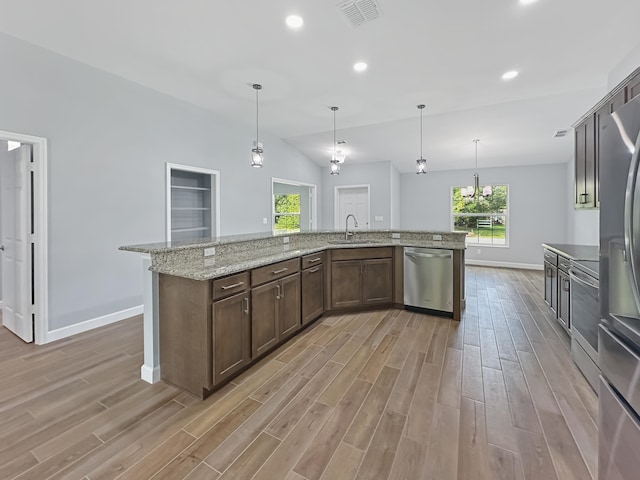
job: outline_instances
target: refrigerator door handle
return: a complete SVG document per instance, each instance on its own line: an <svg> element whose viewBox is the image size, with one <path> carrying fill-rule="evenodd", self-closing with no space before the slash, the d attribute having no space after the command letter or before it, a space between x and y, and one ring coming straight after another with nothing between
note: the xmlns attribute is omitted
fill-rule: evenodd
<svg viewBox="0 0 640 480"><path fill-rule="evenodd" d="M631 282L633 295L638 308L640 311L640 292L638 282L636 262L640 260L635 256L635 249L634 232L636 228L635 222L635 193L640 163L640 134L635 143L635 150L632 157L630 165L625 196L624 221L624 229L625 259Z"/></svg>

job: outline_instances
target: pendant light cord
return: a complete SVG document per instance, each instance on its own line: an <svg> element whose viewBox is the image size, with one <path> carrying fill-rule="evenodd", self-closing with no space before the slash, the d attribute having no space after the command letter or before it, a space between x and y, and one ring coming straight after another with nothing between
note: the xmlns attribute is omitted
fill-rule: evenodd
<svg viewBox="0 0 640 480"><path fill-rule="evenodd" d="M336 160L337 153L336 136L336 110L334 107L333 112L333 137L334 153L333 160Z"/></svg>
<svg viewBox="0 0 640 480"><path fill-rule="evenodd" d="M421 107L420 112L420 159L424 158L423 157L423 110Z"/></svg>
<svg viewBox="0 0 640 480"><path fill-rule="evenodd" d="M259 149L259 111L258 94L259 90L260 89L256 88L256 148Z"/></svg>

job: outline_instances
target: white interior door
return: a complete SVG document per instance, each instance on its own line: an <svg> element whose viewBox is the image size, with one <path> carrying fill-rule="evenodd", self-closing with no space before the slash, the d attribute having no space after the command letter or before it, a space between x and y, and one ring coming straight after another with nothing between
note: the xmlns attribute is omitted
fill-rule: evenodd
<svg viewBox="0 0 640 480"><path fill-rule="evenodd" d="M28 171L31 155L31 145L23 145L7 154L6 161L0 162L0 175L1 195L0 202L2 250L2 324L28 343L33 341L33 323L30 309L31 301L31 262L29 222L30 214L30 181Z"/></svg>
<svg viewBox="0 0 640 480"><path fill-rule="evenodd" d="M336 189L336 208L335 229L344 229L346 216L353 213L358 222L358 229L369 229L369 186L359 186L357 187L341 187ZM350 221L350 228L353 228L353 224Z"/></svg>

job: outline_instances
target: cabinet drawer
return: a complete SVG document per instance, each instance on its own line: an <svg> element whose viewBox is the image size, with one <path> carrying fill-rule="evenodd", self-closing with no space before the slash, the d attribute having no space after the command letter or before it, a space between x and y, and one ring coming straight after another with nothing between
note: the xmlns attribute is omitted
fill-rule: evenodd
<svg viewBox="0 0 640 480"><path fill-rule="evenodd" d="M544 250L544 261L549 263L554 266L557 266L557 262L558 256L557 254L548 250Z"/></svg>
<svg viewBox="0 0 640 480"><path fill-rule="evenodd" d="M332 260L350 260L361 259L384 258L392 258L393 252L393 247L366 247L364 248L353 248L337 249L332 251Z"/></svg>
<svg viewBox="0 0 640 480"><path fill-rule="evenodd" d="M570 265L570 260L567 258L560 255L559 254L557 258L558 260L558 268L566 273L568 273L568 272Z"/></svg>
<svg viewBox="0 0 640 480"><path fill-rule="evenodd" d="M220 299L246 290L249 286L249 272L243 272L238 274L232 275L224 278L213 280L213 291L212 295L214 300Z"/></svg>
<svg viewBox="0 0 640 480"><path fill-rule="evenodd" d="M251 285L254 286L285 277L299 271L300 267L300 258L295 258L287 261L280 262L251 270Z"/></svg>
<svg viewBox="0 0 640 480"><path fill-rule="evenodd" d="M306 255L302 257L302 269L310 268L311 267L322 264L324 261L324 257L325 255L323 251L312 254Z"/></svg>

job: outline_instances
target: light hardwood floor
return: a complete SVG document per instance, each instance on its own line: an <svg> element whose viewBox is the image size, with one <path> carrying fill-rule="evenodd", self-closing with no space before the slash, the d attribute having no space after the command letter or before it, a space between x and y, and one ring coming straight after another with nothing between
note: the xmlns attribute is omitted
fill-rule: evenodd
<svg viewBox="0 0 640 480"><path fill-rule="evenodd" d="M567 336L559 328L542 300L542 272L467 267L467 306L462 323L396 309L325 318L203 402L163 383L149 385L138 379L142 356L142 325L139 317L45 346L25 345L2 328L0 332L0 479L40 479L252 479L287 480L408 479L584 480L595 478L597 467L597 397L570 360Z"/></svg>

